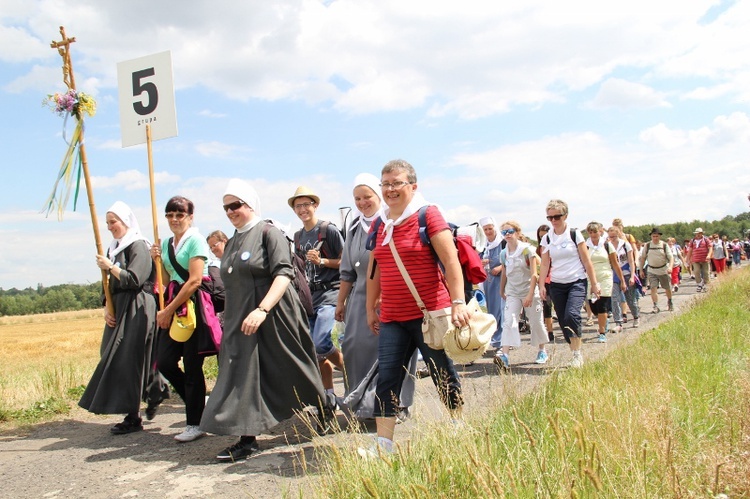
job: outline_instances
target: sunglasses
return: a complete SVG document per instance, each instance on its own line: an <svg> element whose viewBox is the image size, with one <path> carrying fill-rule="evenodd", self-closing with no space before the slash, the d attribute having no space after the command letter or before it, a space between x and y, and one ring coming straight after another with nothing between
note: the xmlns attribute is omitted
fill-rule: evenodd
<svg viewBox="0 0 750 499"><path fill-rule="evenodd" d="M168 220L173 219L178 221L182 221L187 215L186 213L182 212L170 212L165 214L165 216Z"/></svg>
<svg viewBox="0 0 750 499"><path fill-rule="evenodd" d="M561 218L566 215L561 214L558 214L554 215L549 215L545 218L549 221L557 221L561 219Z"/></svg>
<svg viewBox="0 0 750 499"><path fill-rule="evenodd" d="M500 231L502 236L505 236L511 234L515 234L516 230L512 228L510 229L504 229Z"/></svg>
<svg viewBox="0 0 750 499"><path fill-rule="evenodd" d="M245 203L244 201L239 200L228 204L223 204L223 208L225 212L230 210L235 211L236 211L242 207Z"/></svg>

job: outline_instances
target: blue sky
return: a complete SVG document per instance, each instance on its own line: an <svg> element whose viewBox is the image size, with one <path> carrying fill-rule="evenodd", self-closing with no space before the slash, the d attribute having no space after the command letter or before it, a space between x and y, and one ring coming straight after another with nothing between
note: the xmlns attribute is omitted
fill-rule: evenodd
<svg viewBox="0 0 750 499"><path fill-rule="evenodd" d="M93 233L85 193L61 221L41 214L65 150L61 120L40 105L46 94L63 90L59 56L48 44L59 39L59 25L77 39L72 52L78 90L97 97L98 114L86 121L86 145L102 239L107 244L111 238L104 225L104 212L118 199L134 207L145 233L152 234L145 146L121 148L116 63L168 50L172 52L179 137L153 142L159 214L170 196L184 194L196 203L195 225L203 232L232 229L221 210L221 195L229 177L250 180L262 197L262 214L297 228L298 221L285 202L298 185L308 185L323 198L318 215L338 222L338 207L351 205L351 183L358 172L378 173L389 159L404 158L417 168L420 190L455 222L468 223L486 215L519 221L530 234L544 219L544 206L553 197L569 202L571 225L582 227L592 219L608 224L616 216L631 225L718 218L747 211L750 147L750 2L674 0L618 2L529 0L524 2L347 0L169 2L97 0L0 0L0 89L5 188L0 200L0 288L98 281ZM162 216L159 234L170 235Z"/></svg>

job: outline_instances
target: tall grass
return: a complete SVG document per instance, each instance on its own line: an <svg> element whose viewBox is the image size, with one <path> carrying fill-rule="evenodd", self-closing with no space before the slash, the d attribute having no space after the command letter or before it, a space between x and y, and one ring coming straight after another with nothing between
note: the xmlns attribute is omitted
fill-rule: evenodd
<svg viewBox="0 0 750 499"><path fill-rule="evenodd" d="M634 343L615 351L603 361L588 363L582 370L553 372L534 393L508 402L487 415L468 420L466 427L451 427L426 421L402 444L397 454L365 462L350 448L321 448L322 475L318 495L338 497L705 497L725 493L732 497L750 497L750 274L736 271L699 303L689 307L684 314L643 335Z"/></svg>

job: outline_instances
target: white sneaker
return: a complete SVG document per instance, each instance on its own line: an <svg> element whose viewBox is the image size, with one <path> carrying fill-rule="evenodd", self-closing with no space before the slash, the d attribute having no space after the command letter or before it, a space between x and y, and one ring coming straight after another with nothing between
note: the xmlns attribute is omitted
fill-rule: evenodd
<svg viewBox="0 0 750 499"><path fill-rule="evenodd" d="M580 368L582 367L584 362L582 356L579 352L575 352L572 359L568 364L568 367L575 368Z"/></svg>
<svg viewBox="0 0 750 499"><path fill-rule="evenodd" d="M197 439L206 435L206 433L200 430L198 426L194 425L187 425L184 431L173 438L179 442L188 442L193 441Z"/></svg>

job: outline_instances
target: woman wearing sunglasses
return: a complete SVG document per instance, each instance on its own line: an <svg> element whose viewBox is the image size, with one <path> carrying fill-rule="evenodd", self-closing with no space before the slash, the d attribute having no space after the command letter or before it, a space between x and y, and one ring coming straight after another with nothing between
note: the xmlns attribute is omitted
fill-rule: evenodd
<svg viewBox="0 0 750 499"><path fill-rule="evenodd" d="M546 208L547 218L553 229L541 239L542 255L541 272L538 283L541 300L545 299L547 293L544 285L547 275L551 276L549 290L565 340L570 346L573 356L569 366L578 368L583 366L581 330L581 312L586 296L587 275L592 296L598 298L601 294L601 288L596 278L583 235L576 229L569 229L567 224L568 206L563 200L550 200Z"/></svg>
<svg viewBox="0 0 750 499"><path fill-rule="evenodd" d="M500 286L500 294L505 301L503 332L501 340L501 350L496 355L494 363L504 370L510 369L509 354L511 348L519 348L521 344L519 322L522 311L527 315L531 331L531 344L539 346L535 362L544 365L548 359L546 344L548 340L543 319L541 300L537 290L538 274L538 258L532 246L525 239L517 222L508 221L502 224L500 234L507 243L499 258L504 266Z"/></svg>
<svg viewBox="0 0 750 499"><path fill-rule="evenodd" d="M206 435L199 428L205 403L206 385L203 370L204 355L199 353L200 323L187 341L179 343L170 337L169 329L176 311L194 297L204 278L208 278L207 261L209 257L209 248L205 238L192 226L194 209L193 201L181 196L174 196L166 203L165 214L173 236L162 240L161 248L157 245L152 246L151 253L153 258L161 257L165 273L171 282L168 286L176 292L161 311L157 312L157 324L160 329L158 344L157 365L158 369L171 384L186 404L186 429L174 437L178 442L189 442ZM199 306L196 306L196 319L200 322ZM178 365L182 358L184 372Z"/></svg>
<svg viewBox="0 0 750 499"><path fill-rule="evenodd" d="M227 217L236 230L227 243L221 262L221 276L226 289L225 325L217 382L209 398L200 428L214 434L239 436L239 440L215 456L220 461L235 461L249 456L260 449L255 437L308 406L319 407L325 396L307 316L297 293L290 283L295 276L289 242L279 229L262 220L258 195L250 185L240 179L231 179L223 196L224 209Z"/></svg>

